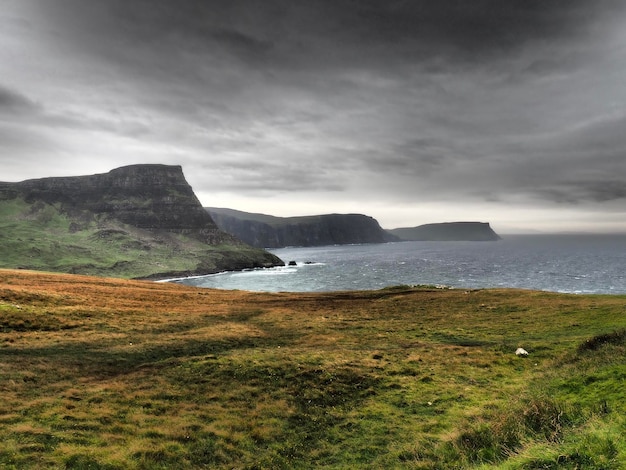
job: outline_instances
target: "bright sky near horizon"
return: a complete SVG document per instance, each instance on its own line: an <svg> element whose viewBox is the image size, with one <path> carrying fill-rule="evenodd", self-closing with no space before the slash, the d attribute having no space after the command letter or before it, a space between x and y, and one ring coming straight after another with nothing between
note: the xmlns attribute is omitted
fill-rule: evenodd
<svg viewBox="0 0 626 470"><path fill-rule="evenodd" d="M375 217L384 228L463 220L486 221L498 232L561 231L626 232L626 2L619 0L301 0L0 0L0 181L100 173L131 163L179 164L203 205L283 216L335 213L361 213Z"/></svg>

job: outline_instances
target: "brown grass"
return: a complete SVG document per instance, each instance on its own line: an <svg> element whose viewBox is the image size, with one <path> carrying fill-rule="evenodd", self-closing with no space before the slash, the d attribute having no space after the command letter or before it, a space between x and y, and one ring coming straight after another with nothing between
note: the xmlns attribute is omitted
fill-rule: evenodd
<svg viewBox="0 0 626 470"><path fill-rule="evenodd" d="M548 370L556 359L590 337L626 326L624 297L563 295L513 290L386 289L381 291L316 294L277 294L213 290L170 284L0 269L0 431L6 437L0 447L0 466L19 468L214 468L283 468L312 466L357 467L436 465L420 449L427 443L459 440L459 426L483 418ZM522 360L513 354L518 345L528 349L530 357Z"/></svg>

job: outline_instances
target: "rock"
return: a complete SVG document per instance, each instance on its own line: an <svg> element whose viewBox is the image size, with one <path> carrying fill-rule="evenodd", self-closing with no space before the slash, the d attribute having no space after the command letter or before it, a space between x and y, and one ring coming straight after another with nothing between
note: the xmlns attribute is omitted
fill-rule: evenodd
<svg viewBox="0 0 626 470"><path fill-rule="evenodd" d="M296 261L292 261L294 260L288 262L288 266L297 266L297 265Z"/></svg>
<svg viewBox="0 0 626 470"><path fill-rule="evenodd" d="M529 355L529 353L524 349L520 347L519 349L518 347L515 353L517 356L525 357Z"/></svg>

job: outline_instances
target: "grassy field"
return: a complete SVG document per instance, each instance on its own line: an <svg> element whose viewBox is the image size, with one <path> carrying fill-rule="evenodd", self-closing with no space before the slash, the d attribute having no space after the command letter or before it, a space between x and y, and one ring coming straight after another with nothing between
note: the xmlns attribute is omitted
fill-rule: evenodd
<svg viewBox="0 0 626 470"><path fill-rule="evenodd" d="M377 291L318 294L266 294L193 288L180 285L0 269L0 468L121 469L261 468L554 469L617 469L626 467L626 297L568 295L515 290L451 290L399 287ZM526 348L529 357L516 357L516 347Z"/></svg>

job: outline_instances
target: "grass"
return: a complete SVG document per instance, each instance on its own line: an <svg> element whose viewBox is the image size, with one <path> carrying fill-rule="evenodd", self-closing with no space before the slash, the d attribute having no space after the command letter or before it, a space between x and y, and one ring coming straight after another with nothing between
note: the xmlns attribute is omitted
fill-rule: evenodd
<svg viewBox="0 0 626 470"><path fill-rule="evenodd" d="M262 251L248 246L231 244L210 245L183 234L164 230L143 230L120 222L104 215L86 212L69 213L61 210L58 204L53 205L41 202L29 203L19 198L9 200L0 200L0 268L17 268L127 278L168 277L217 272L228 269L251 267L262 264L265 256ZM139 206L142 201L134 201Z"/></svg>
<svg viewBox="0 0 626 470"><path fill-rule="evenodd" d="M560 468L618 469L626 466L626 393L623 386L626 375L626 296L583 296L512 290L466 290L401 287L377 291L316 294L268 294L202 289L179 285L0 269L0 433L0 468L148 469L159 468L402 468L414 469L477 468L527 469ZM531 354L525 359L514 355L516 347L524 347Z"/></svg>

